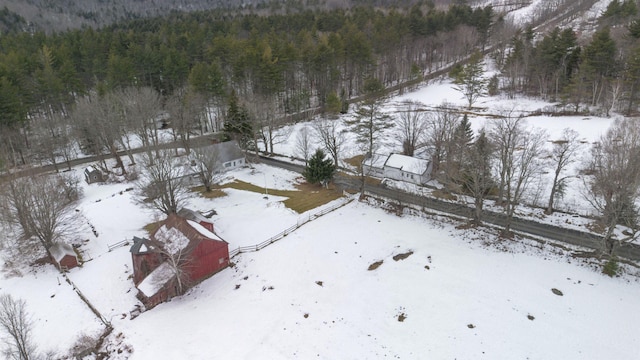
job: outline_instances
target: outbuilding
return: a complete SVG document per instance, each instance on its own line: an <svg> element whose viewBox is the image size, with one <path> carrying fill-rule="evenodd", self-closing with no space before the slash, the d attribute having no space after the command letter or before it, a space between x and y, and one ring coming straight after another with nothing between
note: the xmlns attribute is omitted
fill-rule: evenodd
<svg viewBox="0 0 640 360"><path fill-rule="evenodd" d="M78 266L77 254L71 245L62 242L58 242L51 246L49 249L52 259L57 267L61 270L65 271L74 268Z"/></svg>
<svg viewBox="0 0 640 360"><path fill-rule="evenodd" d="M229 256L228 243L196 221L187 219L176 214L171 214L151 236L150 239L134 238L134 243L130 249L132 256L134 282L139 291L139 297L148 309L175 296L180 295L180 284L183 291L208 277L225 268L229 265Z"/></svg>
<svg viewBox="0 0 640 360"><path fill-rule="evenodd" d="M374 155L364 160L362 165L364 173L367 176L403 181L420 185L424 185L431 179L430 175L432 170L432 165L431 161L414 157L398 154L391 154L386 156L378 154Z"/></svg>
<svg viewBox="0 0 640 360"><path fill-rule="evenodd" d="M85 168L84 173L85 180L87 184L91 184L105 181L105 177L103 173L97 168L93 166L87 166L89 167Z"/></svg>

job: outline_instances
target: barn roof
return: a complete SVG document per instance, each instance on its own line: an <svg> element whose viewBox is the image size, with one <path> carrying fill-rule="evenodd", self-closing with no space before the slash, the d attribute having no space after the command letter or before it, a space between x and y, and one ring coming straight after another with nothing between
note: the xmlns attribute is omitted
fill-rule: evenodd
<svg viewBox="0 0 640 360"><path fill-rule="evenodd" d="M169 242L175 242L175 245L168 245L172 247L184 245L185 248L190 242L207 241L220 241L225 242L219 236L203 227L203 226L192 220L188 220L176 214L170 214L159 229L151 236L152 240L167 246L167 240L172 240Z"/></svg>
<svg viewBox="0 0 640 360"><path fill-rule="evenodd" d="M182 208L179 212L178 210L178 215L188 220L192 220L198 222L203 222L212 223L211 220L202 215L201 213L187 208Z"/></svg>
<svg viewBox="0 0 640 360"><path fill-rule="evenodd" d="M163 286L175 276L175 274L168 262L164 262L145 277L142 281L137 287L145 296L150 297L157 293Z"/></svg>
<svg viewBox="0 0 640 360"><path fill-rule="evenodd" d="M50 252L55 261L59 263L65 256L69 255L75 258L77 256L72 246L66 243L58 242L51 246L49 249Z"/></svg>
<svg viewBox="0 0 640 360"><path fill-rule="evenodd" d="M182 231L177 228L173 227L167 227L167 225L163 225L155 232L154 237L155 240L161 242L165 250L170 254L177 254L188 246L190 242L190 240Z"/></svg>
<svg viewBox="0 0 640 360"><path fill-rule="evenodd" d="M224 241L224 240L214 233L210 231L200 224L196 222L191 220L187 220L187 223L199 233L208 239L213 240L220 241Z"/></svg>
<svg viewBox="0 0 640 360"><path fill-rule="evenodd" d="M155 247L148 238L141 238L134 236L133 241L133 245L131 246L130 251L133 254L137 254L146 253L150 251L150 248L152 251Z"/></svg>
<svg viewBox="0 0 640 360"><path fill-rule="evenodd" d="M399 169L403 171L420 175L424 174L428 168L429 164L429 160L419 159L417 158L399 154L391 154L385 163L385 166L387 166Z"/></svg>

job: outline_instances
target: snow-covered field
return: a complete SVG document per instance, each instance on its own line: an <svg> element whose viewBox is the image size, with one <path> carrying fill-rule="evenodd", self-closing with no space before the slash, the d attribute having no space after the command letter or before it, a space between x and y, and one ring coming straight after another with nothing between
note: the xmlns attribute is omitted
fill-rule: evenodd
<svg viewBox="0 0 640 360"><path fill-rule="evenodd" d="M333 359L433 358L634 359L640 350L640 338L634 327L640 320L640 288L635 277L610 278L552 248L541 249L517 243L497 244L491 233L457 230L449 221L410 215L399 217L376 207L356 201L305 225L284 239L256 253L247 253L234 258L235 266L213 276L184 295L132 319L130 313L136 306L128 246L108 252L107 245L137 233L151 216L134 205L128 192L119 193L117 186L87 185L87 196L104 199L99 202L84 202L82 209L99 234L85 247L93 259L68 275L115 328L111 340L134 352L112 353L114 359L266 359L312 358ZM59 286L57 273L50 265L21 277L0 280L0 287L26 300L36 324L35 338L42 349L66 350L80 333L92 335L100 332L101 324L63 281ZM228 196L209 201L208 208L216 208L220 235L233 242L242 237L258 242L289 226L297 216L271 200L233 192ZM288 187L297 175L264 166L253 171L239 170L237 176L258 185L271 178L274 186ZM393 256L414 252L404 260L394 261ZM376 270L367 270L376 261L383 261ZM551 288L562 290L563 296L553 295ZM100 207L104 210L93 213L87 210ZM236 222L222 220L228 215Z"/></svg>
<svg viewBox="0 0 640 360"><path fill-rule="evenodd" d="M601 274L599 268L575 259L551 246L542 248L535 242L498 241L492 231L458 230L447 220L406 214L401 217L357 201L315 220L260 252L242 254L233 259L235 265L206 280L184 295L132 319L131 313L139 304L131 277L131 261L128 246L109 251L109 245L144 234L143 226L159 219L158 215L137 205L132 199L130 183L84 186L84 197L78 208L87 226L82 228L84 267L70 270L69 277L114 327L107 346L113 359L288 359L292 358L351 359L405 358L414 359L636 359L640 351L640 334L635 330L640 320L640 289L637 275L626 274L612 279ZM34 337L41 351L52 350L61 358L81 334L96 336L104 328L51 265L30 269L21 267L22 276L5 276L0 279L0 291L25 300L35 324ZM278 197L229 189L224 197L209 200L197 197L190 199L189 207L200 211L217 210L213 220L218 234L230 243L230 249L259 243L296 223L303 215L286 208ZM587 145L605 132L613 119L590 117L528 117L529 125L547 129L551 141L566 127L576 128ZM231 172L229 176L263 187L292 190L299 174L260 165ZM389 112L402 100L416 100L435 107L445 101L464 106L464 101L447 80L441 80L419 90L389 99ZM484 114L498 108L532 111L550 104L528 99L484 98L479 104L481 114L470 118L476 131L486 124ZM587 211L576 183L560 205L580 212ZM295 136L304 123L285 130L291 133L287 141L276 145L276 153L295 156ZM381 151L398 151L397 145L389 141ZM354 147L346 147L343 158L357 154ZM406 259L395 261L392 256L411 253ZM376 261L383 261L376 270L367 270ZM563 296L552 294L551 288L561 289ZM10 252L5 248L3 254L6 260Z"/></svg>

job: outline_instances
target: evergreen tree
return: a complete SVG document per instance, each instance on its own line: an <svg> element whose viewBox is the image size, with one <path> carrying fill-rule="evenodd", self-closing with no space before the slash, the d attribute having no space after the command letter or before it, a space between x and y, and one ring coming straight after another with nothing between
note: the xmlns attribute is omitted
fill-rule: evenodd
<svg viewBox="0 0 640 360"><path fill-rule="evenodd" d="M309 183L314 184L319 183L326 184L331 180L335 172L336 167L331 159L327 159L325 153L321 149L317 149L313 156L309 159L308 163L303 172L303 176Z"/></svg>
<svg viewBox="0 0 640 360"><path fill-rule="evenodd" d="M455 89L461 92L468 101L468 108L471 108L478 98L486 95L487 87L487 80L484 76L484 71L483 66L484 66L482 53L478 52L472 54L467 63L458 74L458 76L455 80L456 85Z"/></svg>
<svg viewBox="0 0 640 360"><path fill-rule="evenodd" d="M473 142L474 137L474 133L471 127L471 124L466 113L464 115L461 121L458 125L456 129L454 134L456 142L457 143L463 146L467 146Z"/></svg>
<svg viewBox="0 0 640 360"><path fill-rule="evenodd" d="M326 101L325 110L330 116L335 117L341 112L342 108L342 103L340 99L335 91L331 91L328 95Z"/></svg>
<svg viewBox="0 0 640 360"><path fill-rule="evenodd" d="M628 26L628 28L630 36L631 36L636 39L640 38L640 20L633 20Z"/></svg>
<svg viewBox="0 0 640 360"><path fill-rule="evenodd" d="M253 128L249 118L249 114L246 108L239 103L237 96L234 91L232 91L229 98L228 109L224 125L223 133L225 141L232 140L237 140L240 146L244 149L248 148L253 138Z"/></svg>

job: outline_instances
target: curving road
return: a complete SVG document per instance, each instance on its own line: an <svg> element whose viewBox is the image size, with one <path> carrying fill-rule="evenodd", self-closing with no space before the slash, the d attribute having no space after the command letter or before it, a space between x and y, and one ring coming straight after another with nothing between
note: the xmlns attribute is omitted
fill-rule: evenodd
<svg viewBox="0 0 640 360"><path fill-rule="evenodd" d="M599 251L603 246L603 238L599 235L515 217L512 221L511 227L513 231L540 237L573 245L580 246ZM439 199L408 193L398 190L367 184L364 189L367 193L401 203L410 204L466 218L472 218L474 209L466 205L445 201ZM640 246L633 244L623 244L616 247L614 251L615 255L632 260L640 260ZM305 167L297 164L267 157L259 156L262 163L301 173ZM505 214L484 210L483 215L483 221L503 228L507 222ZM362 184L359 180L338 175L334 180L335 184L345 189L359 190Z"/></svg>

